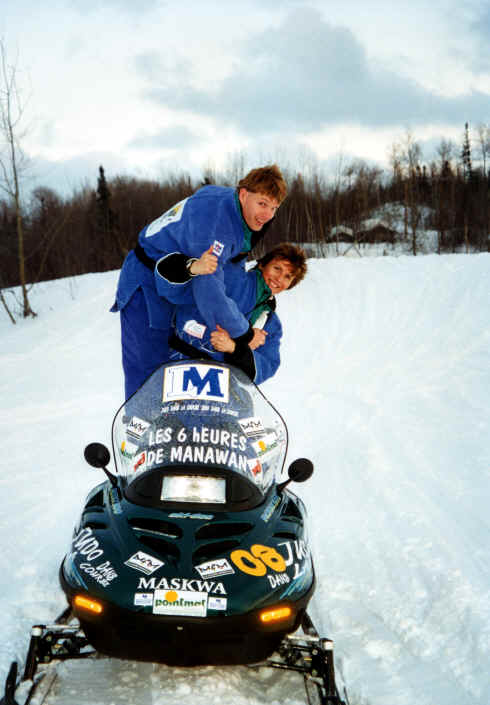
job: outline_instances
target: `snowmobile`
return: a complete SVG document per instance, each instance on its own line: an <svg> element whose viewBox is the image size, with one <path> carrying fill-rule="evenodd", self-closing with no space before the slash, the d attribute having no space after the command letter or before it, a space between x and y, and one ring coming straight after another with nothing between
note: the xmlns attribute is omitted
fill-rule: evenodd
<svg viewBox="0 0 490 705"><path fill-rule="evenodd" d="M195 360L162 365L117 411L112 426L113 470L109 470L110 452L102 443L91 443L84 449L86 462L105 473L105 480L90 491L59 571L59 580L69 605L55 624L34 626L22 680L33 683L22 704L30 703L42 665L52 661L97 655L162 663L172 666L233 665L267 666L295 670L303 674L307 695L313 689L320 704L343 705L335 683L332 641L320 638L306 610L315 589L315 573L307 535L305 504L289 489L289 483L307 481L314 470L311 462L303 457L290 464L287 479L281 479L288 443L287 427L279 413L242 371L224 363ZM0 705L18 705L17 665L13 663Z"/></svg>

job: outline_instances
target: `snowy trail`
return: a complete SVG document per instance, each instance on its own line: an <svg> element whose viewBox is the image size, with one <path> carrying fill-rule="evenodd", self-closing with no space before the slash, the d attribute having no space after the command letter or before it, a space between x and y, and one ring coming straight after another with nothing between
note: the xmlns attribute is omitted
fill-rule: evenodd
<svg viewBox="0 0 490 705"><path fill-rule="evenodd" d="M191 699L193 705L208 705L212 703L231 703L241 705L304 705L304 687L302 677L296 674L264 668L258 669L243 667L224 667L218 670L214 667L182 668L171 668L163 665L125 661L114 659L101 659L93 661L82 661L61 664L58 668L57 678L52 683L43 705L71 705L88 702L93 705L178 705Z"/></svg>
<svg viewBox="0 0 490 705"><path fill-rule="evenodd" d="M286 419L290 434L289 462L299 456L312 457L316 470L312 480L296 489L308 504L318 587L310 609L323 634L334 638L340 680L344 675L352 705L487 705L490 701L490 465L490 255L310 260L306 282L278 299L285 331L280 372L262 388ZM33 304L39 318L12 326L1 313L0 427L4 462L0 479L1 611L0 678L6 674L11 658L23 659L31 622L53 619L65 604L57 582L57 569L86 492L101 478L82 461L83 446L93 439L108 443L112 416L122 398L118 317L109 314L117 272L46 283L34 289ZM169 690L181 705L195 705L210 683L214 705L253 703L253 687L238 669L233 677L209 670L170 669ZM277 702L287 702L288 690L278 681ZM146 678L126 669L141 689ZM152 682L165 667L148 667ZM117 695L124 704L130 684Z"/></svg>

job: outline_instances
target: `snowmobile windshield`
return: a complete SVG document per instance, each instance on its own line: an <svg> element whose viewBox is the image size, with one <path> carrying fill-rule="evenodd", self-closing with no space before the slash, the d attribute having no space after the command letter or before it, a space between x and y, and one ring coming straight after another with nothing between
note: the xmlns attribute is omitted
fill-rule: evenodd
<svg viewBox="0 0 490 705"><path fill-rule="evenodd" d="M124 478L126 497L138 503L153 506L168 504L176 507L209 505L216 509L249 508L262 502L272 485L278 481L283 467L287 448L287 429L281 416L257 388L240 370L222 363L202 361L186 361L165 365L158 369L118 411L113 423L113 445L117 474Z"/></svg>

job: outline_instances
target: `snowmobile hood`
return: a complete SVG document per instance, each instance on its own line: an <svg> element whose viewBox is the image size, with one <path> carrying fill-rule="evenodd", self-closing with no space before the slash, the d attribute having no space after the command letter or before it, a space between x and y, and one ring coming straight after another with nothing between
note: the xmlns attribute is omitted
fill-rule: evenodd
<svg viewBox="0 0 490 705"><path fill-rule="evenodd" d="M142 386L117 412L113 425L113 447L116 470L128 499L138 504L191 509L235 510L248 509L263 502L271 486L279 480L287 450L287 429L281 416L256 387L239 369L212 361L186 361L163 366L154 372Z"/></svg>

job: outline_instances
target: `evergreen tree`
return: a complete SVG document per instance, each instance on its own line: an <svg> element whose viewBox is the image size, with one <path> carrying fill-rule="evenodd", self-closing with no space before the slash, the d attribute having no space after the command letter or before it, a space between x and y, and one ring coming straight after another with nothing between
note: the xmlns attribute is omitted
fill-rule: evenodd
<svg viewBox="0 0 490 705"><path fill-rule="evenodd" d="M97 251L96 260L96 271L101 271L119 266L120 262L120 249L118 239L117 219L115 214L111 207L111 193L106 180L104 169L100 165L95 202L96 230L96 247Z"/></svg>
<svg viewBox="0 0 490 705"><path fill-rule="evenodd" d="M469 127L468 122L466 122L461 155L461 158L463 166L463 172L464 180L467 181L471 179L473 171L472 169L471 152L471 148L469 134Z"/></svg>

